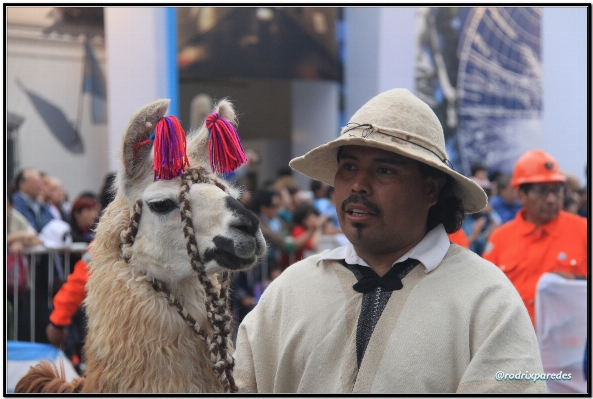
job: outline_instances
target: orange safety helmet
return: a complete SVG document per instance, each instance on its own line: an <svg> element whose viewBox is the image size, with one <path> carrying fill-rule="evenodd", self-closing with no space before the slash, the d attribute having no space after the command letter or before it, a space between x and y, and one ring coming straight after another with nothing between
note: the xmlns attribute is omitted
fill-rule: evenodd
<svg viewBox="0 0 593 399"><path fill-rule="evenodd" d="M511 181L511 185L516 188L523 184L532 183L566 182L566 177L561 173L556 161L553 157L541 150L531 150L522 155L518 160L515 165Z"/></svg>

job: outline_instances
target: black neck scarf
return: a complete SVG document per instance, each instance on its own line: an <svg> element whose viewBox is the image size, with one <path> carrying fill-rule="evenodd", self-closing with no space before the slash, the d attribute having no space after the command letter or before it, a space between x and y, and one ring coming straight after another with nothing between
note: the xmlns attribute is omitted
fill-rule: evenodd
<svg viewBox="0 0 593 399"><path fill-rule="evenodd" d="M384 275L380 277L376 274L372 268L366 266L354 265L358 270L362 276L357 283L353 285L353 289L364 294L369 293L379 286L384 291L392 291L401 289L403 286L400 275L404 271L413 264L415 265L419 262L415 259L409 258L401 262L397 263Z"/></svg>
<svg viewBox="0 0 593 399"><path fill-rule="evenodd" d="M415 259L409 258L404 261L395 264L384 276L380 277L368 266L354 265L350 265L342 262L343 265L353 272L358 281L353 287L355 291L363 293L361 308L361 312L358 319L356 337L357 362L359 369L361 364L365 351L373 331L393 291L400 290L403 286L402 279L421 262Z"/></svg>

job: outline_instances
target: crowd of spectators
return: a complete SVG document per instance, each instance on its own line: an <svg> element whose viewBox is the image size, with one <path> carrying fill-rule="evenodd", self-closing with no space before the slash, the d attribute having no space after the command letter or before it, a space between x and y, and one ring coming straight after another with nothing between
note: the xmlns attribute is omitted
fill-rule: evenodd
<svg viewBox="0 0 593 399"><path fill-rule="evenodd" d="M94 237L94 230L102 210L113 197L113 193L109 190L112 174L108 175L99 195L91 191L81 192L71 203L60 178L32 168L24 168L18 172L13 182L9 183L7 197L7 235L6 239L7 257L6 270L9 277L7 284L7 337L11 340L30 341L32 336L35 342L50 343L46 330L53 309L51 305L53 298L74 270L74 266L81 258L84 252L84 248ZM81 343L85 335L86 325L84 310L77 305L75 314L71 315L72 321L64 333L63 350L77 366L81 353ZM18 327L16 337L14 333L14 322L15 312ZM31 311L35 311L34 326L30 323ZM80 250L73 250L75 243L81 244ZM25 256L32 251L36 252L36 256ZM35 280L30 278L34 271ZM18 277L14 279L16 268Z"/></svg>
<svg viewBox="0 0 593 399"><path fill-rule="evenodd" d="M279 169L277 179L264 182L260 187L256 187L250 195L241 198L242 202L258 216L262 232L268 244L268 253L256 267L248 271L236 272L234 278L234 295L233 308L236 319L235 326L237 326L243 318L256 304L266 285L290 265L313 253L317 253L322 235L337 235L341 233L337 219L337 214L333 198L333 187L318 181L311 181L310 186L305 190L300 187L292 175L291 168ZM241 179L236 182L241 185Z"/></svg>
<svg viewBox="0 0 593 399"><path fill-rule="evenodd" d="M233 305L236 327L255 305L268 285L290 265L320 250L320 242L325 237L337 245L342 234L338 220L332 187L320 181L312 180L307 188L298 185L289 168L278 170L278 178L258 184L257 167L262 159L256 151L248 150L252 161L225 178L243 189L240 201L257 215L262 232L268 244L267 254L257 266L251 270L233 273ZM67 224L70 242L90 243L101 212L115 196L110 189L115 174L107 174L98 195L89 191L80 193L71 203L60 179L27 167L17 174L7 202L7 268L21 267L25 274L29 266L22 252L27 247L44 244L42 232L58 221ZM482 164L474 164L469 177L483 188L489 199L487 207L479 213L466 215L461 230L449 236L451 241L482 255L493 231L514 219L521 208L518 198L518 189L510 184L511 175L487 170ZM30 332L28 325L30 291L35 290L36 330L34 334L36 342L49 342L45 330L50 314L46 299L55 294L68 276L58 273L67 255L70 266L75 264L82 258L82 253L62 254L62 261L54 259L56 267L53 278L56 283L52 291L47 288L49 255L37 257L35 267L36 287L26 286L26 276L20 281L12 281L9 275L8 318L8 339L29 340ZM588 218L587 187L581 187L577 178L565 173L564 211ZM80 309L73 317L65 338L71 335L70 347L78 348L69 355L78 355L84 335L84 312ZM19 294L18 319L19 324L18 337L12 336L12 313L13 306L12 287L18 285Z"/></svg>

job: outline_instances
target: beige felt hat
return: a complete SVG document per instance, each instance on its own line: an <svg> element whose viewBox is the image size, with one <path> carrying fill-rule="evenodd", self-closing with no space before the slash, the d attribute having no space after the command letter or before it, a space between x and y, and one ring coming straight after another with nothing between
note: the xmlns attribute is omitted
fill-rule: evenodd
<svg viewBox="0 0 593 399"><path fill-rule="evenodd" d="M289 165L294 169L316 180L322 181L333 186L338 166L337 155L339 147L346 145L354 145L374 147L397 153L424 163L444 172L454 179L454 189L456 196L462 200L465 213L477 213L487 205L487 196L480 186L448 166L449 161L445 148L444 134L439 120L430 107L406 89L393 89L376 96L363 105L352 117L337 139L314 149L304 155L293 159Z"/></svg>

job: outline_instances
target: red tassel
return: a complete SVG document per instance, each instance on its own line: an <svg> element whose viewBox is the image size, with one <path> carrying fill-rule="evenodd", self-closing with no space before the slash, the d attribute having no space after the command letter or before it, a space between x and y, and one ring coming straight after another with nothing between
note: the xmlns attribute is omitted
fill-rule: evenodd
<svg viewBox="0 0 593 399"><path fill-rule="evenodd" d="M209 151L210 163L212 170L218 173L228 173L233 171L240 167L243 163L248 162L236 130L231 123L223 118L219 117L218 113L212 113L206 119L206 127L209 131L208 146Z"/></svg>
<svg viewBox="0 0 593 399"><path fill-rule="evenodd" d="M186 166L190 167L186 152L186 136L184 131L176 117L172 116L168 116L160 119L155 126L154 141L154 167L154 180L161 179L165 179L169 180L181 175L184 171Z"/></svg>

